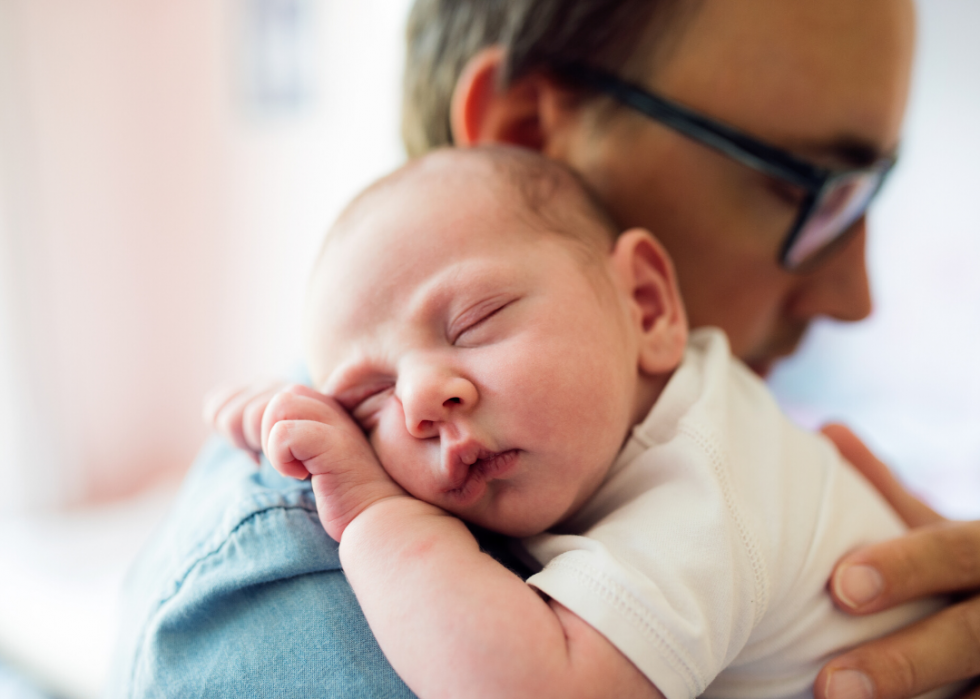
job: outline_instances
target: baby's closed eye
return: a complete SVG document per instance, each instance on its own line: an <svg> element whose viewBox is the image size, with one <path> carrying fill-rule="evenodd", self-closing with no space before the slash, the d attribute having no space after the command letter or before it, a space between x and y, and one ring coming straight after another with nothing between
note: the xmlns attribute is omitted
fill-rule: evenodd
<svg viewBox="0 0 980 699"><path fill-rule="evenodd" d="M493 333L495 329L493 321L498 320L501 312L513 305L518 300L511 298L498 298L492 299L469 310L454 325L461 326L459 330L454 330L450 337L453 345L459 347L471 347L493 341L494 337Z"/></svg>

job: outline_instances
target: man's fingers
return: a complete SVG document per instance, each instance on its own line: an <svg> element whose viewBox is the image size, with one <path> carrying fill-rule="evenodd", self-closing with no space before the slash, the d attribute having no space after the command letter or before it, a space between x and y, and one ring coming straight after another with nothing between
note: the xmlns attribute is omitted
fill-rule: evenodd
<svg viewBox="0 0 980 699"><path fill-rule="evenodd" d="M816 699L842 699L846 697L867 697L877 699L908 699L935 688L972 677L980 673L980 599L974 598L948 608L911 626L857 648L831 661L821 671L814 686ZM980 696L976 692L966 697Z"/></svg>
<svg viewBox="0 0 980 699"><path fill-rule="evenodd" d="M838 563L831 580L830 591L839 607L849 612L863 614L878 611L906 601L926 596L980 589L980 522L942 522L915 530L900 538L866 547L847 555Z"/></svg>
<svg viewBox="0 0 980 699"><path fill-rule="evenodd" d="M844 458L854 466L884 497L909 527L913 528L944 520L941 516L906 490L902 484L885 464L879 460L848 427L838 424L831 424L823 427L821 431L832 440Z"/></svg>
<svg viewBox="0 0 980 699"><path fill-rule="evenodd" d="M980 588L980 522L949 522L913 496L849 429L838 424L822 429L842 454L884 497L913 530L901 538L868 546L845 556L834 570L829 589L838 606L849 613L864 614L885 609L909 600L937 594L971 592ZM827 664L816 679L815 696L819 699L870 697L877 699L903 699L980 674L980 596L974 596L913 625L858 647ZM980 699L980 689L974 688L960 699Z"/></svg>

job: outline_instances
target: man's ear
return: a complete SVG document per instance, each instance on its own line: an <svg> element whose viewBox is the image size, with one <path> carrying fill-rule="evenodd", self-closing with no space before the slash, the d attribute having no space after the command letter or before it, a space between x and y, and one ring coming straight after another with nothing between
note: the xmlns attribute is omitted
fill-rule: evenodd
<svg viewBox="0 0 980 699"><path fill-rule="evenodd" d="M467 63L456 84L450 106L450 125L454 144L465 146L492 143L503 143L543 151L559 116L558 107L564 103L562 90L552 81L539 73L522 78L512 85L501 87L499 78L505 59L504 49L498 45L480 51Z"/></svg>
<svg viewBox="0 0 980 699"><path fill-rule="evenodd" d="M612 254L615 270L629 295L631 320L639 338L639 370L648 375L658 375L673 370L681 361L687 341L688 331L687 321L671 260L659 242L646 229L629 229L619 236Z"/></svg>

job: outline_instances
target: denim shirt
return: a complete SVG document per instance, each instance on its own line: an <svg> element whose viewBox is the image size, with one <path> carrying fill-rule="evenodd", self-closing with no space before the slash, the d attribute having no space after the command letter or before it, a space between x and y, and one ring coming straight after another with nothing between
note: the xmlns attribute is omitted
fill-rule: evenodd
<svg viewBox="0 0 980 699"><path fill-rule="evenodd" d="M337 544L320 527L310 484L281 477L266 463L258 470L248 456L214 437L205 447L188 476L169 517L138 558L126 581L122 613L123 623L107 696L116 697L389 697L396 698L413 696L383 657L340 567Z"/></svg>

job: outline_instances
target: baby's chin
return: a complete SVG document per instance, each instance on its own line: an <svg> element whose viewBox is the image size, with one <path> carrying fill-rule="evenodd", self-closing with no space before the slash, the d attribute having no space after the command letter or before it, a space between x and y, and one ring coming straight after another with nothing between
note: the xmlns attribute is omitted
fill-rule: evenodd
<svg viewBox="0 0 980 699"><path fill-rule="evenodd" d="M487 508L479 511L457 512L452 513L467 523L504 536L520 539L542 534L557 525L564 518L558 515L550 515L537 511L532 514L522 513L521 517L508 512L497 503L493 503Z"/></svg>

